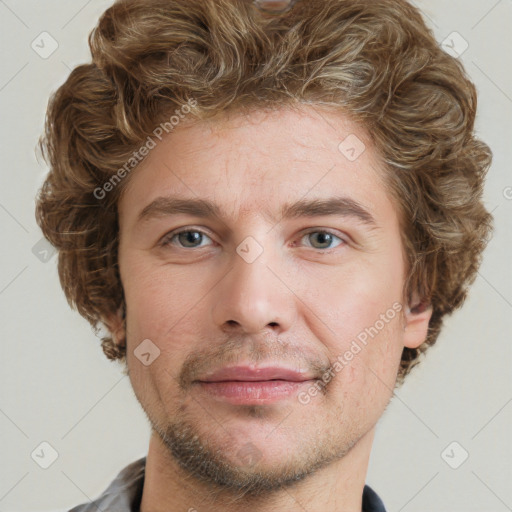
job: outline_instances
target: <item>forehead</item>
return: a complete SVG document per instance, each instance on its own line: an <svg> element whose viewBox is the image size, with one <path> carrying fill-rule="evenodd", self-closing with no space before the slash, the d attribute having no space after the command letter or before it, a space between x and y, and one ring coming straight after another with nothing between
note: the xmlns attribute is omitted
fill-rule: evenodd
<svg viewBox="0 0 512 512"><path fill-rule="evenodd" d="M395 210L386 190L384 170L377 153L364 129L340 113L305 105L299 109L285 109L269 112L255 111L248 114L232 114L203 121L186 121L156 144L144 161L132 172L119 204L120 217L129 217L134 221L151 202L166 196L206 199L218 205L218 210L223 216L237 219L255 214L273 218L278 217L284 206L302 200L344 196L358 202L370 211L389 215Z"/></svg>

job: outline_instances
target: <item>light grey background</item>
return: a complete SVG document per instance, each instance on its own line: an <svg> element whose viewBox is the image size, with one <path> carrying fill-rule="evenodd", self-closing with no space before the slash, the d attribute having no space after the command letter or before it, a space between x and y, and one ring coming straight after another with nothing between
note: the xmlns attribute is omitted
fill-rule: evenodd
<svg viewBox="0 0 512 512"><path fill-rule="evenodd" d="M40 259L52 255L39 246L41 234L34 220L34 198L47 170L43 162L37 160L35 150L50 93L65 80L71 68L89 59L87 36L111 1L0 0L1 69L0 74L1 135L0 214L2 245L0 256L1 359L0 378L0 512L25 511L63 511L98 496L125 465L147 453L149 426L119 365L107 361L87 322L69 309L58 282L55 255L45 263ZM478 134L493 148L494 162L488 176L484 200L495 216L495 233L465 308L449 319L437 344L399 390L379 423L367 481L382 497L389 512L512 511L512 259L512 63L512 0L417 0L440 43L455 30L470 45L461 57L479 92ZM42 469L30 456L46 440L58 453L58 459L47 469ZM49 36L39 36L45 30L59 43L55 53L44 59L30 46L38 43L40 52L51 50ZM448 466L459 463L465 449L470 457L456 470Z"/></svg>

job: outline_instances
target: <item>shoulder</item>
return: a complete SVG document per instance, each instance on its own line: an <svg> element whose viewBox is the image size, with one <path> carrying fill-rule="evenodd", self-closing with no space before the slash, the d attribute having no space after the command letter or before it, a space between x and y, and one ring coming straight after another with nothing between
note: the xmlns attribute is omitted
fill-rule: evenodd
<svg viewBox="0 0 512 512"><path fill-rule="evenodd" d="M141 499L144 480L146 456L124 467L103 493L98 498L93 501L76 506L67 512L96 512L99 510L107 510L110 512L133 512L137 510Z"/></svg>

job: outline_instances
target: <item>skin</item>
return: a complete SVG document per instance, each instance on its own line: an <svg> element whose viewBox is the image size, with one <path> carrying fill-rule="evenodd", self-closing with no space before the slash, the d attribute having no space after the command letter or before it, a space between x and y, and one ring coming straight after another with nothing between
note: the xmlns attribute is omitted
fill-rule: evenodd
<svg viewBox="0 0 512 512"><path fill-rule="evenodd" d="M364 130L340 113L307 106L264 113L260 112L181 124L157 146L131 175L118 204L120 237L119 262L126 303L126 326L118 316L107 321L119 340L126 334L128 373L136 396L153 426L147 461L141 511L193 510L347 512L359 511L375 426L392 396L403 347L417 347L425 340L431 311L409 311L401 296L406 270L397 209L385 186L383 167ZM307 371L316 379L350 348L357 336L393 308L394 303L404 308L381 328L318 393L311 392L309 403L301 403L297 393L273 403L237 405L213 398L192 380L228 364L282 365ZM375 219L374 227L351 215L322 215L279 220L282 206L303 199L321 199L333 196L345 196L361 204ZM138 221L141 211L156 198L170 195L182 198L203 198L215 202L224 213L221 219L199 217L189 214L163 214ZM367 149L354 161L349 161L337 146L351 133L365 143ZM147 367L133 353L146 338L159 348L161 354ZM264 251L250 264L235 250L250 236ZM207 461L213 469L210 473L198 471ZM178 228L195 233L173 237ZM335 236L322 239L322 230Z"/></svg>

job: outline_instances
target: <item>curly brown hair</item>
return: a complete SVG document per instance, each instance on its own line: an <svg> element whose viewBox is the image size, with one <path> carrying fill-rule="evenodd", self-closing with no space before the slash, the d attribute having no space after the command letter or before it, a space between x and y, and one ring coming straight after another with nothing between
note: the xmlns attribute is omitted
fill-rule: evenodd
<svg viewBox="0 0 512 512"><path fill-rule="evenodd" d="M118 239L117 202L129 176L101 198L94 192L119 171L160 123L192 97L197 103L193 119L206 119L227 111L236 112L308 103L343 112L365 129L385 165L387 182L401 217L403 242L409 262L403 297L411 298L414 290L433 309L426 340L418 349L404 348L398 380L402 380L428 346L436 342L444 316L461 306L474 279L492 228L492 218L482 203L483 180L492 160L488 146L475 137L476 91L459 60L442 51L418 10L404 0L299 0L294 7L278 16L265 13L249 0L118 0L105 12L88 38L93 62L76 67L50 99L40 148L51 169L37 197L36 217L45 236L59 251L59 278L69 303L98 330L108 317L125 308L117 261ZM108 336L102 337L102 347L108 359L125 361L125 347Z"/></svg>

